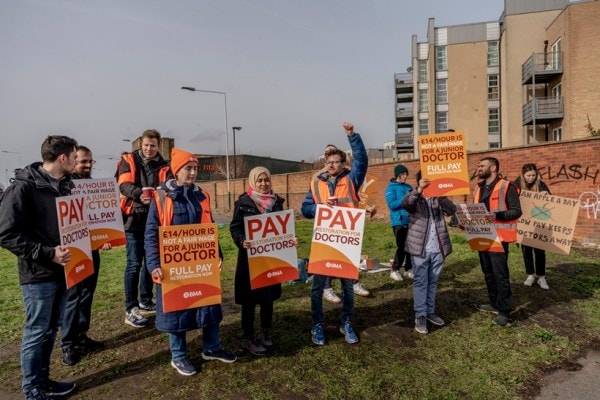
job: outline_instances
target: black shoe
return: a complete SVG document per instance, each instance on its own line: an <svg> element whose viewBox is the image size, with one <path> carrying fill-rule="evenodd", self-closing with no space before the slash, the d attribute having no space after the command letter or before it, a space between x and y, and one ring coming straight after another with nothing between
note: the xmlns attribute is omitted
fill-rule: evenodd
<svg viewBox="0 0 600 400"><path fill-rule="evenodd" d="M25 399L28 400L49 400L50 398L42 391L38 388L34 388L24 393L26 394L25 395Z"/></svg>
<svg viewBox="0 0 600 400"><path fill-rule="evenodd" d="M80 356L78 352L72 347L67 348L63 349L62 358L62 362L63 364L68 366L72 366L76 364L80 361Z"/></svg>
<svg viewBox="0 0 600 400"><path fill-rule="evenodd" d="M82 339L80 341L76 347L88 352L93 352L101 349L105 347L104 343L100 341L97 341L86 336Z"/></svg>
<svg viewBox="0 0 600 400"><path fill-rule="evenodd" d="M59 396L64 396L70 393L75 389L76 385L74 382L59 382L51 380L47 380L45 388L45 392L46 396L52 397Z"/></svg>

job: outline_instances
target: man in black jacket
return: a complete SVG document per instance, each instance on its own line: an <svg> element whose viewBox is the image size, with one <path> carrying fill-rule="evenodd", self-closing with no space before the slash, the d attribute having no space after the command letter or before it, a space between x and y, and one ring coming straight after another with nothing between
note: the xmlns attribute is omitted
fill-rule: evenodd
<svg viewBox="0 0 600 400"><path fill-rule="evenodd" d="M16 171L14 182L7 188L0 205L0 246L14 253L18 259L19 279L22 291L26 316L21 347L22 388L27 399L45 399L49 396L59 396L68 394L76 387L74 382L56 382L49 379L50 358L65 304L66 282L64 268L71 256L70 251L60 245L60 239L56 203L56 198L70 194L72 185L70 176L75 167L77 142L73 139L65 136L48 136L41 146L42 162L37 162Z"/></svg>

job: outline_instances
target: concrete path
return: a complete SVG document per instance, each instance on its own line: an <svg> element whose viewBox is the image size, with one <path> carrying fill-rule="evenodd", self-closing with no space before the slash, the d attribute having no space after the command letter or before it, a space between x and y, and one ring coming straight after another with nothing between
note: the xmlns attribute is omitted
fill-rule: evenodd
<svg viewBox="0 0 600 400"><path fill-rule="evenodd" d="M556 399L567 400L585 400L600 399L600 351L590 350L585 356L577 360L575 364L575 367L582 366L576 370L572 371L563 369L558 370L543 378L541 391L535 399L544 400Z"/></svg>

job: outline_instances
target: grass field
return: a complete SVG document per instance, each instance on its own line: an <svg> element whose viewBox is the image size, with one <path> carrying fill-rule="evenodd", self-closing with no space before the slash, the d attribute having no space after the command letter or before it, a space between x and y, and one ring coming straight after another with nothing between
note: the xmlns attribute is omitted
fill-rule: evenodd
<svg viewBox="0 0 600 400"><path fill-rule="evenodd" d="M100 278L94 306L91 337L106 342L105 350L87 355L74 367L63 366L60 361L60 349L55 347L51 370L53 379L76 380L78 387L73 399L201 399L208 398L231 399L501 399L527 398L535 393L545 370L574 356L582 349L597 343L600 336L600 279L598 254L574 249L570 256L548 255L548 280L551 290L543 291L535 285L531 288L522 285L525 276L520 250L511 245L510 260L514 307L512 327L500 328L493 325L491 315L477 312L473 305L487 301L487 294L476 253L469 249L460 231L452 231L454 251L448 258L440 280L438 295L438 312L447 322L446 326L433 328L428 336L415 333L411 283L391 281L388 273L361 273L361 282L372 292L368 298L356 297L353 324L362 339L358 345L347 345L338 331L340 306L325 303L327 346L315 347L310 338L311 326L309 284L284 285L283 297L275 303L274 332L275 349L268 357L256 358L241 350L240 308L233 303L233 278L237 252L225 227L219 234L225 258L222 274L224 320L220 329L224 347L239 354L240 360L234 364L201 361L200 352L202 341L200 332L188 332L189 353L200 373L188 378L178 375L169 364L168 337L152 328L135 329L124 324L123 289L124 248L103 251ZM0 249L0 379L4 384L0 391L0 398L20 397L19 346L24 315L17 275L16 258ZM395 249L391 228L386 224L371 222L366 225L363 252L384 261L392 257ZM300 242L299 257L308 256L312 221L299 221L296 228Z"/></svg>

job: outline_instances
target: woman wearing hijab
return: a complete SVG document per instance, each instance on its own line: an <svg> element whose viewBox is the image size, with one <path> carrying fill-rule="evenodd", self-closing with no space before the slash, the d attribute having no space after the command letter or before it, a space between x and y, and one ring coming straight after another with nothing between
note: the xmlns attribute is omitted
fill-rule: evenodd
<svg viewBox="0 0 600 400"><path fill-rule="evenodd" d="M248 180L249 186L246 192L235 202L233 219L230 225L230 230L233 241L239 249L235 277L235 302L242 306L241 322L243 331L242 346L251 353L258 356L264 355L273 345L271 334L273 311L273 302L281 297L281 284L276 284L256 289L251 289L249 266L247 252L251 245L245 236L244 221L245 217L274 212L283 211L283 204L285 200L272 191L271 176L269 170L263 167L256 167L250 171ZM256 304L260 305L260 320L261 332L259 338L255 337L254 326Z"/></svg>
<svg viewBox="0 0 600 400"><path fill-rule="evenodd" d="M175 177L161 184L155 193L150 205L145 234L146 265L155 282L160 282L164 276L160 267L159 240L159 226L182 225L213 222L208 194L194 184L198 169L198 160L193 154L173 147L171 155L171 170ZM207 360L218 360L228 363L237 361L237 356L222 349L220 338L220 323L223 318L221 305L217 304L178 311L164 312L162 301L162 285L156 284L157 298L156 327L159 331L168 333L171 356L171 364L181 375L190 376L196 374L196 368L188 359L186 332L195 329L203 328L203 348L202 359ZM222 261L222 252L219 246L220 269Z"/></svg>

